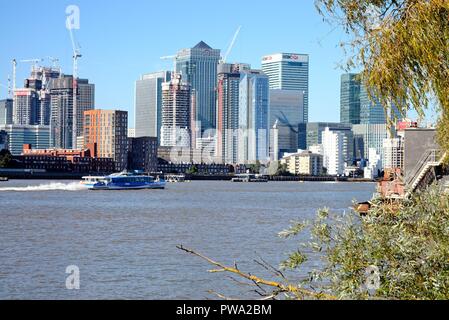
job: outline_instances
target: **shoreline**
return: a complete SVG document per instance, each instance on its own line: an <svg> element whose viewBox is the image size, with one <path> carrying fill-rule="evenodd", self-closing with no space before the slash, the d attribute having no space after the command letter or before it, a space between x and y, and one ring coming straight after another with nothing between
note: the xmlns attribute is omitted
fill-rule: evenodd
<svg viewBox="0 0 449 320"><path fill-rule="evenodd" d="M86 173L81 174L77 173L63 173L35 172L31 171L23 172L13 171L15 172L0 170L0 177L4 177L10 180L80 180L85 176L90 175ZM374 180L359 178L338 177L328 176L273 176L268 176L269 182L332 182L367 183L372 183L377 182ZM234 175L186 175L186 180L195 181L231 181L231 179L235 177ZM95 176L95 173L91 174ZM97 175L103 175L102 173ZM164 177L164 174L160 175Z"/></svg>

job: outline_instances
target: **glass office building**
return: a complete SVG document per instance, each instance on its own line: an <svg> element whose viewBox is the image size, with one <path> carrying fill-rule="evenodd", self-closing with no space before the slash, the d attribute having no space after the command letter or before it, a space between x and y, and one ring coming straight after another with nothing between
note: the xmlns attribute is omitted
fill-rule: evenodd
<svg viewBox="0 0 449 320"><path fill-rule="evenodd" d="M160 142L160 135L162 123L162 83L170 81L172 72L162 71L143 75L140 80L136 81L135 88L135 137L157 137L159 144Z"/></svg>
<svg viewBox="0 0 449 320"><path fill-rule="evenodd" d="M394 128L392 128L389 130L386 124L361 124L359 125L354 125L352 130L353 130L355 145L354 147L357 158L372 160L373 159L369 159L369 149L375 149L377 154L383 159L384 154L384 150L383 146L384 140L392 137L396 137L396 132Z"/></svg>
<svg viewBox="0 0 449 320"><path fill-rule="evenodd" d="M387 123L387 117L383 106L377 101L374 103L370 98L367 89L362 83L361 78L361 74L348 73L341 76L340 116L340 122L344 124L350 124L354 125L359 124L383 124ZM395 106L392 111L389 111L388 117L400 119L401 117L400 113Z"/></svg>
<svg viewBox="0 0 449 320"><path fill-rule="evenodd" d="M239 94L239 129L238 158L240 164L254 163L257 161L264 161L269 159L269 81L267 75L257 70L252 70L241 75Z"/></svg>
<svg viewBox="0 0 449 320"><path fill-rule="evenodd" d="M340 114L340 122L346 124L360 124L360 98L361 82L358 74L352 74L348 73L341 76Z"/></svg>
<svg viewBox="0 0 449 320"><path fill-rule="evenodd" d="M340 123L320 122L315 123L308 123L299 125L299 140L299 149L306 150L314 146L321 145L323 144L322 137L323 131L324 133L328 127L330 132L338 132L342 134L344 138L343 148L344 160L351 163L354 156L353 142L354 138L351 125L344 124Z"/></svg>
<svg viewBox="0 0 449 320"><path fill-rule="evenodd" d="M373 103L370 98L368 92L362 84L360 92L360 124L383 124L387 123L387 116L384 108L380 102ZM394 105L392 109L388 111L388 116L392 119L401 119L401 115L397 108Z"/></svg>
<svg viewBox="0 0 449 320"><path fill-rule="evenodd" d="M196 124L201 126L201 132L210 129L216 129L216 98L217 76L217 67L220 60L220 50L212 48L202 41L192 48L181 50L176 57L176 72L182 75L183 80L188 83L191 87L192 92L195 92L195 120Z"/></svg>
<svg viewBox="0 0 449 320"><path fill-rule="evenodd" d="M279 53L277 54L269 55L262 58L262 70L269 78L269 83L270 89L291 90L301 91L304 95L304 105L303 116L304 122L308 122L309 114L309 56L304 54L284 53Z"/></svg>
<svg viewBox="0 0 449 320"><path fill-rule="evenodd" d="M50 146L50 126L32 125L0 125L0 131L5 131L8 135L8 148L12 155L21 155L23 151L23 144L31 144L33 149L48 149Z"/></svg>
<svg viewBox="0 0 449 320"><path fill-rule="evenodd" d="M300 123L304 123L304 95L301 91L287 90L280 90L274 89L270 91L270 106L269 127L278 129L277 134L277 141L274 141L274 137L270 137L270 141L273 141L273 144L270 148L275 148L274 144L277 144L277 150L270 150L271 153L277 153L281 156L285 153L290 153L298 151L298 127Z"/></svg>
<svg viewBox="0 0 449 320"><path fill-rule="evenodd" d="M5 100L0 100L0 125L8 125L13 124L13 100L11 99L3 99Z"/></svg>

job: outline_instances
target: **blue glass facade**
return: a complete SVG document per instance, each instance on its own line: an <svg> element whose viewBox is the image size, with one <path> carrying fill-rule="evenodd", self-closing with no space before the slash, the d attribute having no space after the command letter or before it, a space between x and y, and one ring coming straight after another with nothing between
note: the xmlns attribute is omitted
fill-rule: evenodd
<svg viewBox="0 0 449 320"><path fill-rule="evenodd" d="M240 83L239 98L239 144L238 157L241 164L267 160L269 157L269 80L266 74L255 71L242 74Z"/></svg>
<svg viewBox="0 0 449 320"><path fill-rule="evenodd" d="M360 98L361 82L358 74L343 74L341 77L340 114L340 122L346 124L360 124L361 119L360 118L361 114L360 105Z"/></svg>
<svg viewBox="0 0 449 320"><path fill-rule="evenodd" d="M304 95L304 106L302 118L303 118L304 122L308 122L309 114L309 56L305 54L285 53L279 53L263 57L262 62L262 70L269 78L270 89L290 90L301 91Z"/></svg>
<svg viewBox="0 0 449 320"><path fill-rule="evenodd" d="M216 98L217 76L217 67L220 60L220 50L213 49L204 42L199 42L194 48L181 50L176 57L176 72L181 74L184 80L191 85L192 92L195 92L196 120L197 124L201 123L201 131L216 128Z"/></svg>

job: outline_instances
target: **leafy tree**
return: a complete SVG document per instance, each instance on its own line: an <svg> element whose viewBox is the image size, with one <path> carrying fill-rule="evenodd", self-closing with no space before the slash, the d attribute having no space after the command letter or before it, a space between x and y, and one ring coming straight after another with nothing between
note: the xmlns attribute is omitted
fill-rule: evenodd
<svg viewBox="0 0 449 320"><path fill-rule="evenodd" d="M189 169L188 169L186 173L192 175L198 174L199 171L196 165L191 166Z"/></svg>
<svg viewBox="0 0 449 320"><path fill-rule="evenodd" d="M449 194L442 197L440 187L434 186L417 195L396 211L392 208L391 204L377 203L367 217L361 218L353 214L342 217L330 214L328 210L320 211L316 220L310 225L311 243L304 244L283 263L284 267L292 269L300 268L312 253L319 254L324 260L324 267L311 273L310 278L302 284L306 286L312 285L317 291L330 293L341 299L366 299L370 298L405 299L449 299ZM295 223L290 229L281 233L282 238L294 237L306 229L307 223Z"/></svg>
<svg viewBox="0 0 449 320"><path fill-rule="evenodd" d="M251 164L249 167L250 172L254 174L259 174L262 166L259 160L257 160L255 164Z"/></svg>
<svg viewBox="0 0 449 320"><path fill-rule="evenodd" d="M288 171L288 167L286 163L282 164L280 164L278 168L278 170L276 174L278 176L292 176L292 174Z"/></svg>
<svg viewBox="0 0 449 320"><path fill-rule="evenodd" d="M415 109L422 118L433 99L436 103L436 107L440 114L438 126L439 143L445 150L449 150L449 1L445 0L316 0L316 6L325 19L342 27L347 33L350 39L347 43L342 44L350 56L344 67L349 70L359 66L363 69L362 80L367 87L372 98L378 98L388 111L392 104L396 105L404 116L409 109Z"/></svg>
<svg viewBox="0 0 449 320"><path fill-rule="evenodd" d="M0 168L5 168L9 167L10 164L12 160L12 156L10 152L7 150L1 150L0 153Z"/></svg>

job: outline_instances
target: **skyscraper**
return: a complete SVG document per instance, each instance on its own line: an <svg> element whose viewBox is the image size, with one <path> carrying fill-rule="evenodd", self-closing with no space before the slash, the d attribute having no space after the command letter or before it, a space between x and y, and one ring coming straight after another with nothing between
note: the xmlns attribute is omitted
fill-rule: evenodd
<svg viewBox="0 0 449 320"><path fill-rule="evenodd" d="M344 124L338 123L319 122L315 123L299 124L299 149L309 149L323 144L323 139L322 141L323 134L327 129L332 132L337 132L342 134L343 138L343 147L344 161L351 163L353 159L354 155L354 150L353 146L354 138L351 125Z"/></svg>
<svg viewBox="0 0 449 320"><path fill-rule="evenodd" d="M332 175L340 175L344 173L345 163L344 141L344 137L342 133L337 131L332 131L327 127L322 134L322 143L324 166L327 170L327 174Z"/></svg>
<svg viewBox="0 0 449 320"><path fill-rule="evenodd" d="M387 125L384 123L382 124L366 124L354 125L352 130L354 135L354 139L359 143L355 146L356 148L357 157L372 160L373 159L369 159L369 149L375 149L377 154L383 159L384 151L383 144L385 139L397 136L396 135L396 132L393 127L390 132Z"/></svg>
<svg viewBox="0 0 449 320"><path fill-rule="evenodd" d="M14 90L13 115L13 120L14 124L21 125L39 125L39 114L40 110L39 97L39 90L41 90L42 83L38 80L36 80L31 83L27 80L24 88Z"/></svg>
<svg viewBox="0 0 449 320"><path fill-rule="evenodd" d="M386 124L388 118L392 119L396 118L400 120L401 116L398 110L395 106L389 112L388 117L386 115L383 107L377 99L375 103L369 97L368 91L362 82L361 74L356 74L348 73L341 76L340 117L340 122L344 124Z"/></svg>
<svg viewBox="0 0 449 320"><path fill-rule="evenodd" d="M274 142L270 147L272 149L276 147L273 145L277 143L278 150L271 150L271 154L279 154L280 158L285 153L290 153L298 151L298 127L300 123L304 123L304 95L301 91L293 90L286 90L272 89L270 92L270 108L269 125L271 129L276 124L277 134L277 142L272 136L269 140Z"/></svg>
<svg viewBox="0 0 449 320"><path fill-rule="evenodd" d="M11 99L3 99L5 100L0 100L0 125L8 125L13 124L13 100Z"/></svg>
<svg viewBox="0 0 449 320"><path fill-rule="evenodd" d="M276 53L278 54L269 55L262 58L262 69L265 74L268 75L270 84L270 89L291 90L301 91L304 95L304 103L303 118L304 122L308 122L309 108L309 56L304 54L284 53Z"/></svg>
<svg viewBox="0 0 449 320"><path fill-rule="evenodd" d="M250 66L246 64L231 64L223 63L218 65L217 107L217 155L225 163L237 163L238 143L239 113L239 96L241 73L250 69Z"/></svg>
<svg viewBox="0 0 449 320"><path fill-rule="evenodd" d="M384 107L376 99L376 103L373 103L370 98L366 87L362 85L360 92L360 124L383 124L387 123L387 118L394 119L401 119L400 113L396 107L392 105L392 110L388 110L388 116L386 115Z"/></svg>
<svg viewBox="0 0 449 320"><path fill-rule="evenodd" d="M55 80L61 76L61 72L59 68L47 67L33 67L30 79L33 79L41 81L41 89L38 91L39 95L39 109L37 122L41 125L50 125L51 111L51 102L50 91L52 88Z"/></svg>
<svg viewBox="0 0 449 320"><path fill-rule="evenodd" d="M269 81L267 75L260 71L256 70L253 70L242 73L239 90L239 129L238 152L239 164L255 163L257 161L264 161L269 159Z"/></svg>
<svg viewBox="0 0 449 320"><path fill-rule="evenodd" d="M50 93L51 105L51 115L50 119L51 133L51 146L58 148L69 149L76 148L76 145L73 145L73 136L77 138L83 135L83 112L94 109L95 103L95 88L94 84L89 84L88 79L78 79L77 109L77 132L73 133L73 83L73 76L64 76L54 80Z"/></svg>
<svg viewBox="0 0 449 320"><path fill-rule="evenodd" d="M170 81L171 73L166 71L162 71L143 75L140 80L136 81L135 92L135 108L136 118L135 123L136 137L157 137L160 144L160 135L162 123L162 83Z"/></svg>
<svg viewBox="0 0 449 320"><path fill-rule="evenodd" d="M128 154L128 139L127 135L128 129L128 112L115 110L89 110L84 112L84 146L96 145L97 154L94 156L102 158L112 158L115 162L115 171L121 171L127 168Z"/></svg>
<svg viewBox="0 0 449 320"><path fill-rule="evenodd" d="M13 155L21 155L23 151L23 144L30 144L36 149L49 149L49 135L50 131L48 126L34 125L6 125L4 126L0 125L0 131L3 130L7 132L8 136L8 140L9 146L8 148Z"/></svg>
<svg viewBox="0 0 449 320"><path fill-rule="evenodd" d="M24 88L16 89L14 93L13 122L15 124L28 125L50 125L50 115L51 101L49 93L55 79L59 78L60 74L60 71L53 68L43 67L33 67L31 74L25 81Z"/></svg>
<svg viewBox="0 0 449 320"><path fill-rule="evenodd" d="M191 88L189 84L184 82L181 74L175 74L171 80L162 84L162 115L161 138L161 146L166 147L191 147L191 139L190 135L191 129Z"/></svg>
<svg viewBox="0 0 449 320"><path fill-rule="evenodd" d="M341 76L340 116L340 122L344 124L360 124L360 98L361 82L358 74L354 74L348 73Z"/></svg>
<svg viewBox="0 0 449 320"><path fill-rule="evenodd" d="M217 75L217 68L220 58L220 50L212 48L201 40L194 48L181 50L177 55L176 60L176 72L181 74L184 81L191 85L191 89L195 94L195 120L201 127L201 133L208 129L216 129L216 97Z"/></svg>

